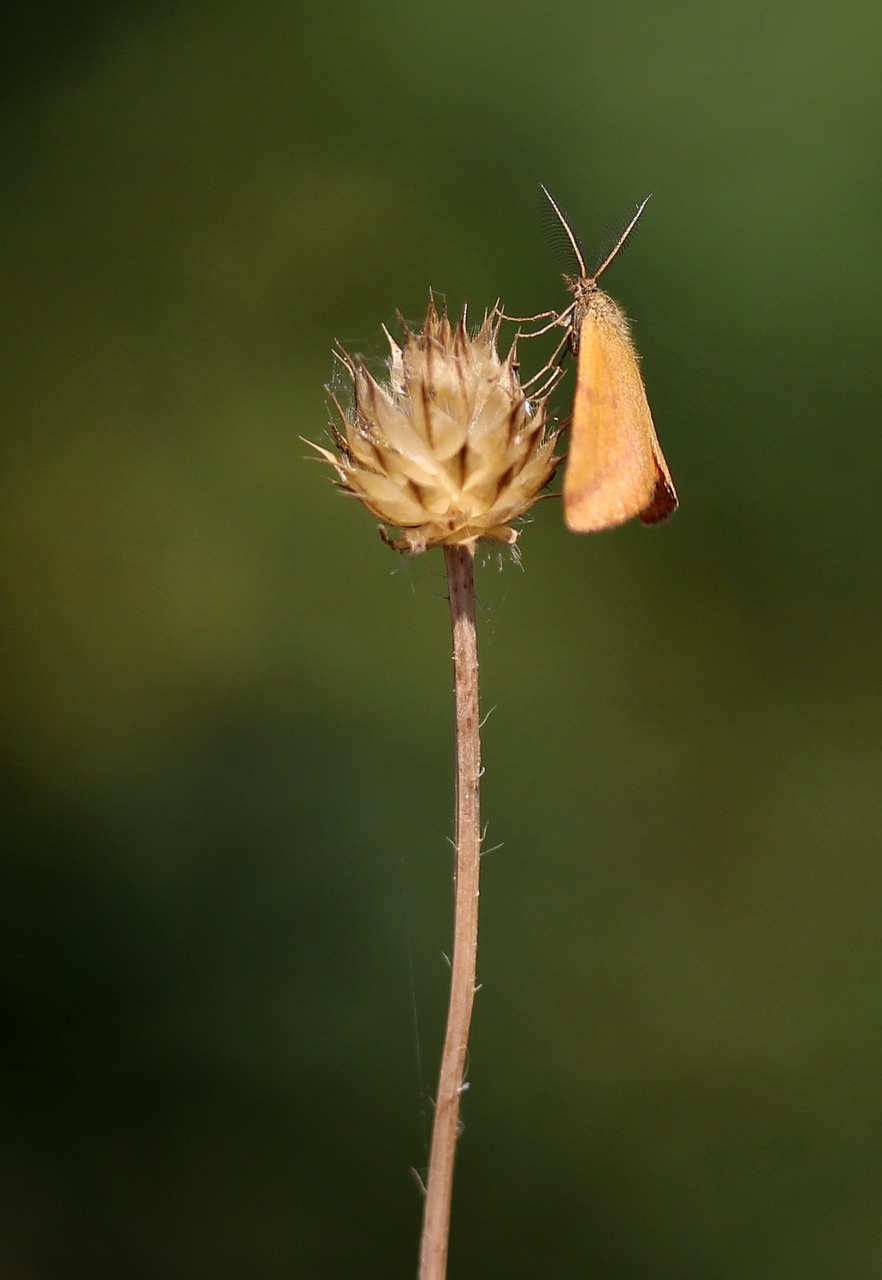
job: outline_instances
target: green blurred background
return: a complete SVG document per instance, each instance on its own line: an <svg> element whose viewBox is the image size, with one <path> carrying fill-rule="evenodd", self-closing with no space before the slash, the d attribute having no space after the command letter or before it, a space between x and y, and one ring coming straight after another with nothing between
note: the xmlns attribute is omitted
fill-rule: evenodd
<svg viewBox="0 0 882 1280"><path fill-rule="evenodd" d="M541 177L590 239L651 189L642 233L604 282L633 317L655 419L682 501L673 523L579 539L565 533L557 502L541 503L522 538L523 572L492 552L479 560L487 836L480 977L454 1212L450 1277L597 1277L606 1280L875 1280L882 1272L882 775L879 283L882 276L882 13L871 3L478 4L48 3L5 5L2 62L2 767L2 1280L330 1280L414 1275L432 1084L441 1036L450 932L452 711L448 624L439 554L404 563L379 543L371 517L336 494L298 437L323 438L333 339L375 357L397 310L418 321L431 285L477 316L499 296L516 315L565 304L566 295L537 226Z"/></svg>

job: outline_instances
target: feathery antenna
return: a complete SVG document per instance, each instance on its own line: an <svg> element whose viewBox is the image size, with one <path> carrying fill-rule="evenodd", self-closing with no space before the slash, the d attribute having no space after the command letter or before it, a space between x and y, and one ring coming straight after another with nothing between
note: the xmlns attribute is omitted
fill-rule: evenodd
<svg viewBox="0 0 882 1280"><path fill-rule="evenodd" d="M596 254L596 265L593 270L589 270L583 245L568 216L544 185L540 183L541 189L548 203L548 207L544 207L543 226L546 237L554 250L570 269L568 273L574 277L594 283L622 249L634 232L651 193L628 214L624 222L615 223L602 238Z"/></svg>
<svg viewBox="0 0 882 1280"><path fill-rule="evenodd" d="M547 239L552 248L568 269L568 274L582 278L586 278L588 274L583 246L581 240L568 217L545 186L540 182L541 189L548 203L543 209L542 225Z"/></svg>
<svg viewBox="0 0 882 1280"><path fill-rule="evenodd" d="M598 251L598 261L592 274L588 277L592 282L596 281L617 255L621 251L636 229L637 224L646 205L651 197L651 192L637 205L632 213L628 215L624 225L620 223L611 228L603 238Z"/></svg>

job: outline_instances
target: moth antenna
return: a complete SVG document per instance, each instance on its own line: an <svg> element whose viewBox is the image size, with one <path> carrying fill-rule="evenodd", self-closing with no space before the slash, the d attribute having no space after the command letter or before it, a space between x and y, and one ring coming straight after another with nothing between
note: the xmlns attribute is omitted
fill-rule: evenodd
<svg viewBox="0 0 882 1280"><path fill-rule="evenodd" d="M585 279L588 275L584 251L581 240L568 217L546 187L540 182L540 187L550 207L546 209L543 219L543 229L552 248L564 259L567 266L577 268L574 273L571 269L569 273Z"/></svg>
<svg viewBox="0 0 882 1280"><path fill-rule="evenodd" d="M629 217L623 228L618 228L614 230L609 238L604 237L604 242L600 251L600 262L589 276L587 270L584 275L593 282L597 280L616 256L623 248L635 230L642 213L652 194L651 192L636 207L634 212Z"/></svg>

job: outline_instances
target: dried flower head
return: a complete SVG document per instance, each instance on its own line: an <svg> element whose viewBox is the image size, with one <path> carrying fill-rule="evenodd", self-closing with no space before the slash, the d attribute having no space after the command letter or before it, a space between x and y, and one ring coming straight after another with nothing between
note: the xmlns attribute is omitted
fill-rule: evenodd
<svg viewBox="0 0 882 1280"><path fill-rule="evenodd" d="M438 544L474 546L479 538L514 544L518 532L510 526L530 508L561 460L553 454L559 432L547 429L547 400L558 374L554 370L536 399L528 399L519 377L515 343L504 360L496 348L502 314L496 306L473 337L468 336L465 312L454 329L432 299L422 328L417 334L405 327L402 347L387 333L391 351L388 385L377 382L361 363L341 352L339 356L352 381L354 406L347 412L329 391L341 425L330 425L339 453L313 445L338 474L340 488L358 498L382 523L380 534L393 548L418 553ZM395 541L384 525L400 528L402 536Z"/></svg>

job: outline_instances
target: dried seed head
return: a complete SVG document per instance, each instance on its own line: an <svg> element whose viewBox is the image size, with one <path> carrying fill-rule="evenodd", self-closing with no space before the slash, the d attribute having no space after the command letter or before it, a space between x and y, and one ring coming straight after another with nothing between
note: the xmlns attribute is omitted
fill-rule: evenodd
<svg viewBox="0 0 882 1280"><path fill-rule="evenodd" d="M354 407L346 412L330 393L341 425L330 425L338 452L313 444L321 456L336 469L340 487L357 498L384 523L402 530L397 541L381 526L381 534L392 547L416 553L440 544L474 546L478 539L491 539L513 544L518 532L510 526L530 508L561 460L553 454L559 432L547 429L547 402L554 376L537 399L528 400L520 382L514 345L504 361L496 349L502 313L495 307L473 338L467 334L465 313L455 329L431 299L423 328L415 334L405 327L402 347L387 334L391 350L388 384L378 383L361 364L342 352L339 356L353 383Z"/></svg>

